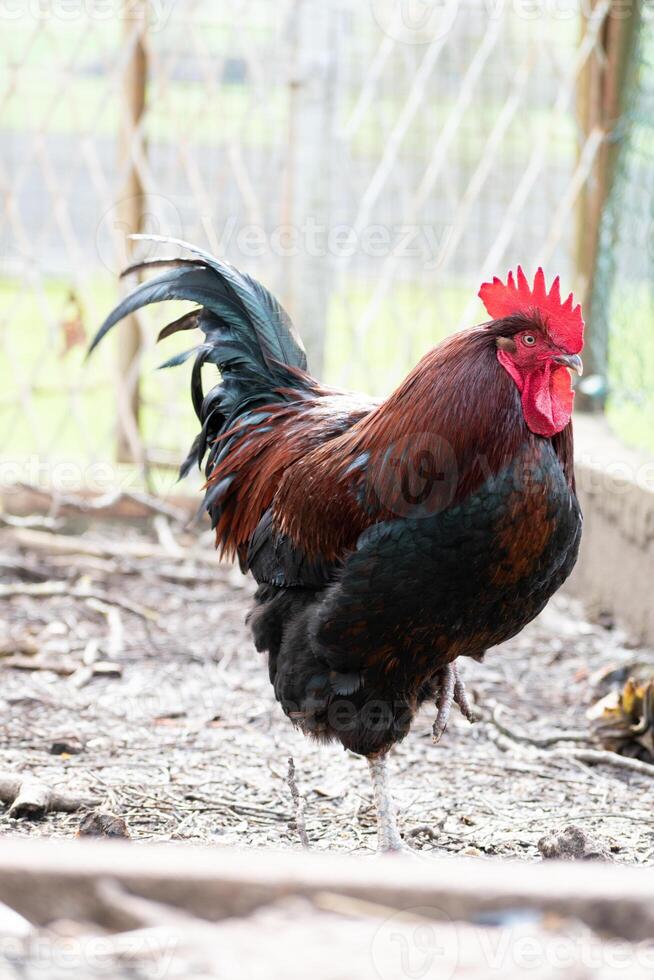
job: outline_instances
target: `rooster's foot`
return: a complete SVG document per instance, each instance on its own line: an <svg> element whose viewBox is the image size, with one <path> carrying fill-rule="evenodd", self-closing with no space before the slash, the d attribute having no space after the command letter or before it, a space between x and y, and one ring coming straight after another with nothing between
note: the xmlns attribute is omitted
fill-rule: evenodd
<svg viewBox="0 0 654 980"><path fill-rule="evenodd" d="M434 743L438 743L448 724L452 704L456 703L465 718L472 723L476 720L467 693L464 683L458 672L458 668L455 663L449 663L440 673L439 679L440 689L436 700L437 714L432 730Z"/></svg>
<svg viewBox="0 0 654 980"><path fill-rule="evenodd" d="M384 854L416 854L401 838L397 824L395 805L390 790L386 753L380 753L367 757L373 788L373 794L377 817L378 835L377 855Z"/></svg>

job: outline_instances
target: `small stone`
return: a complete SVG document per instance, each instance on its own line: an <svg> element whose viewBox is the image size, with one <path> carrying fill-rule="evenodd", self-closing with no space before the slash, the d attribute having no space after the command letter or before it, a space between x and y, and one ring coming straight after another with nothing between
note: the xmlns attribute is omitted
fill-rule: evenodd
<svg viewBox="0 0 654 980"><path fill-rule="evenodd" d="M100 676L108 678L118 678L122 677L123 670L120 664L108 661L98 661L93 666L93 672L94 676Z"/></svg>
<svg viewBox="0 0 654 980"><path fill-rule="evenodd" d="M96 811L86 815L81 822L77 833L78 837L96 837L129 839L131 836L125 820L121 817L113 814Z"/></svg>
<svg viewBox="0 0 654 980"><path fill-rule="evenodd" d="M53 741L50 746L50 754L55 755L73 755L83 753L84 747L81 742L74 738L61 737Z"/></svg>
<svg viewBox="0 0 654 980"><path fill-rule="evenodd" d="M541 838L538 842L538 849L543 859L572 860L592 860L611 861L612 858L606 845L601 841L593 838L581 828L571 825Z"/></svg>

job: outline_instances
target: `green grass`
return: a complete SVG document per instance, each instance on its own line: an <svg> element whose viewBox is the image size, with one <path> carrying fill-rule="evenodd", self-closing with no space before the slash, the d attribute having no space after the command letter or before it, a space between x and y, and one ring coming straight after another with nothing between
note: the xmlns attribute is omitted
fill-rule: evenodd
<svg viewBox="0 0 654 980"><path fill-rule="evenodd" d="M622 282L611 297L609 358L610 366L610 394L607 405L607 418L617 433L630 445L654 453L654 301L650 282Z"/></svg>

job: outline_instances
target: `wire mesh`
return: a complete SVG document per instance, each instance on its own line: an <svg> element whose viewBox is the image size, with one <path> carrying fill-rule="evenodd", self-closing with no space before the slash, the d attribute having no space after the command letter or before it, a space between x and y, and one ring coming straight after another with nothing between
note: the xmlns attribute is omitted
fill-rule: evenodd
<svg viewBox="0 0 654 980"><path fill-rule="evenodd" d="M314 369L332 383L383 393L399 380L423 352L452 330L482 318L476 291L484 278L519 262L531 270L541 261L574 287L574 208L592 167L602 134L585 132L577 121L576 82L597 45L610 2L596 3L590 16L582 17L578 0L539 9L537 20L518 4L423 4L428 16L414 17L412 4L347 0L264 0L137 2L115 8L88 0L59 17L54 7L25 3L0 33L3 73L0 107L2 212L0 270L1 432L6 478L96 486L142 479L133 468L115 467L117 413L127 404L110 345L84 365L83 346L118 294L116 276L126 257L125 189L139 187L139 217L144 230L193 240L248 270L281 295L306 338ZM155 467L182 455L195 429L183 369L154 375L156 325L167 321L160 308L139 317L142 345L131 379L141 385L142 409L136 434L144 461ZM134 120L129 92L138 44L148 60L144 111Z"/></svg>

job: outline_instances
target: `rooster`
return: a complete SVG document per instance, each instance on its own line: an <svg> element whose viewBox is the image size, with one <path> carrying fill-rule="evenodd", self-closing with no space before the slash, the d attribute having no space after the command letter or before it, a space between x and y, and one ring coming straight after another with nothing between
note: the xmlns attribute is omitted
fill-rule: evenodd
<svg viewBox="0 0 654 980"><path fill-rule="evenodd" d="M404 850L388 780L387 753L406 736L418 709L428 701L436 706L435 740L444 732L453 702L473 720L457 662L461 655L481 660L487 649L515 635L540 612L574 567L583 525L574 482L571 372L582 371L583 318L571 295L562 303L558 276L548 290L540 267L531 286L520 267L503 282L497 276L479 290L490 321L453 335L428 352L389 398L378 401L325 387L309 373L302 344L282 306L259 282L198 248L173 239L155 238L185 252L187 257L146 260L123 273L157 272L115 307L96 335L91 351L119 320L150 303L186 299L197 306L161 331L159 339L196 327L204 337L199 346L166 362L168 367L195 355L190 392L201 427L180 474L207 458L204 505L210 516L219 551L253 576L258 586L249 622L257 649L267 653L270 680L283 711L307 736L336 742L367 759L372 780L380 851ZM200 370L207 363L217 366L221 381L204 394Z"/></svg>

